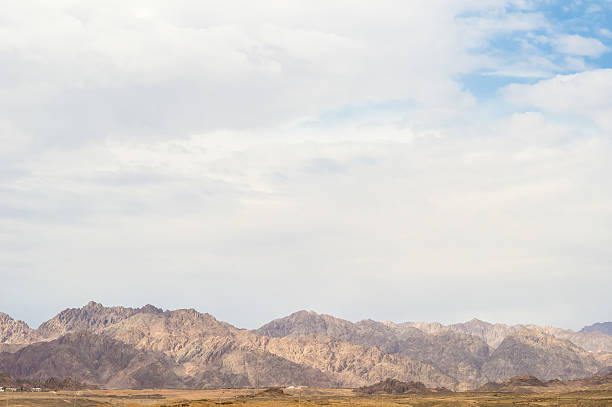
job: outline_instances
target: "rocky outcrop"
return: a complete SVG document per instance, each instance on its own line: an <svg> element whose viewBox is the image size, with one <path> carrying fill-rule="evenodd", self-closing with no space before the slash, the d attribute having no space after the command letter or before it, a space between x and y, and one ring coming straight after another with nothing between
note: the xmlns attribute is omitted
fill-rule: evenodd
<svg viewBox="0 0 612 407"><path fill-rule="evenodd" d="M8 315L0 312L0 344L5 345L21 345L33 343L41 339L37 332L29 327L25 322L15 320Z"/></svg>
<svg viewBox="0 0 612 407"><path fill-rule="evenodd" d="M547 326L527 325L526 328L540 331L552 335L557 338L568 340L582 348L588 351L595 352L612 352L612 336L606 334L595 330L591 331L583 331L577 332L570 330Z"/></svg>
<svg viewBox="0 0 612 407"><path fill-rule="evenodd" d="M519 392L527 390L528 387L534 387L538 388L547 386L546 384L536 377L531 375L518 375L520 376L515 376L500 383L494 382L489 382L477 389L477 391L484 392Z"/></svg>
<svg viewBox="0 0 612 407"><path fill-rule="evenodd" d="M449 325L448 328L452 330L481 338L492 348L497 348L508 335L522 328L521 326L507 326L509 325L499 323L493 324L474 318L468 322Z"/></svg>
<svg viewBox="0 0 612 407"><path fill-rule="evenodd" d="M140 313L155 314L162 313L163 311L151 305L147 305L141 308L111 307L105 307L101 304L91 301L87 305L81 308L76 308L66 309L51 319L42 324L37 331L39 335L45 338L56 338L66 333L85 330L95 332L113 325L134 315Z"/></svg>
<svg viewBox="0 0 612 407"><path fill-rule="evenodd" d="M421 382L404 382L397 380L388 378L383 381L367 386L360 387L354 391L364 394L392 394L415 393L425 393L430 390Z"/></svg>

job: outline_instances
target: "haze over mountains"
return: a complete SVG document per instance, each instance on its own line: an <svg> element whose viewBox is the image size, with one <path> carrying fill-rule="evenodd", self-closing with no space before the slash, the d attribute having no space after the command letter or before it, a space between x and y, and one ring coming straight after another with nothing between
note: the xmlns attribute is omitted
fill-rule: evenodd
<svg viewBox="0 0 612 407"><path fill-rule="evenodd" d="M105 387L228 387L302 385L326 387L356 387L372 384L387 378L424 383L427 387L445 387L457 390L475 388L489 382L505 380L517 375L530 374L542 380L558 379L567 380L591 376L612 364L612 337L608 330L611 323L595 324L578 332L543 326L492 324L477 320L445 326L437 323L359 321L355 323L327 315L301 311L271 322L254 331L245 330L217 320L211 315L190 309L167 311L148 305L141 308L107 307L92 301L82 308L67 309L35 329L0 312L0 371L19 378L34 379L69 376L81 381Z"/></svg>

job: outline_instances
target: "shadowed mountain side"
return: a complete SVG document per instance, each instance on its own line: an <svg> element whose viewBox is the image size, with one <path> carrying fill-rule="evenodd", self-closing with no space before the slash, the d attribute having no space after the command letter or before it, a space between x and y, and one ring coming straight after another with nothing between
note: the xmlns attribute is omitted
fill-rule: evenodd
<svg viewBox="0 0 612 407"><path fill-rule="evenodd" d="M599 322L601 323L597 323L587 326L586 326L579 331L580 332L598 332L603 333L608 335L612 335L612 322Z"/></svg>
<svg viewBox="0 0 612 407"><path fill-rule="evenodd" d="M101 335L85 332L71 333L52 341L29 345L15 353L0 353L0 371L4 371L12 376L32 380L49 377L71 377L87 383L117 388L122 387L138 388L163 386L170 387L178 387L181 383L177 376L173 373L174 363L162 354L143 352L131 346Z"/></svg>
<svg viewBox="0 0 612 407"><path fill-rule="evenodd" d="M456 378L469 387L474 387L482 383L480 376L480 370L489 357L489 346L479 338L448 330L442 330L432 334L421 336L414 336L400 341L399 353L424 362L432 364L446 374Z"/></svg>
<svg viewBox="0 0 612 407"><path fill-rule="evenodd" d="M55 340L30 345L15 353L0 353L0 371L5 371L14 377L33 379L55 376L70 376L89 383L111 388L161 388L165 387L194 388L239 387L276 384L282 385L301 384L312 386L333 387L337 385L335 381L320 371L296 364L277 356L267 353L257 353L242 348L232 341L216 341L217 347L211 346L203 357L191 364L178 364L170 357L161 352L147 351L122 342L103 334L82 331L67 334Z"/></svg>
<svg viewBox="0 0 612 407"><path fill-rule="evenodd" d="M526 374L535 376L544 380L556 379L567 380L591 376L599 370L600 366L590 354L567 340L562 340L538 331L524 329L508 336L492 354L490 358L482 367L482 375L490 381L499 381L509 377Z"/></svg>

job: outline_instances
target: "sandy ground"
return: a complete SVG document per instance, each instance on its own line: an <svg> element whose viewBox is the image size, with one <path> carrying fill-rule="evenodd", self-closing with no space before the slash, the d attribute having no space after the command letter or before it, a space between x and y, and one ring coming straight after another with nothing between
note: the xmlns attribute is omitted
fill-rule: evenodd
<svg viewBox="0 0 612 407"><path fill-rule="evenodd" d="M253 389L209 390L192 390L156 389L154 390L103 390L72 392L68 391L32 393L0 393L0 407L137 407L141 406L172 407L271 407L284 406L307 407L329 406L334 407L479 407L524 407L528 406L549 407L612 407L612 389L606 389L579 391L560 393L482 393L446 393L360 396L347 389L285 389L286 395Z"/></svg>

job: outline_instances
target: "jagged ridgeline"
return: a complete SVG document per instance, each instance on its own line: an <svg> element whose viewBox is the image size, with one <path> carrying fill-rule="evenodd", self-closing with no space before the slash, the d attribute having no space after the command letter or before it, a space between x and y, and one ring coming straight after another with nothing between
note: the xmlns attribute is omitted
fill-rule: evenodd
<svg viewBox="0 0 612 407"><path fill-rule="evenodd" d="M589 377L612 365L612 336L605 332L607 324L595 324L578 332L550 327L492 324L477 320L447 326L437 323L396 323L367 320L354 323L327 315L301 311L269 323L254 331L243 330L217 320L211 315L190 309L167 311L148 305L141 308L109 307L92 302L81 308L67 309L35 329L0 312L0 370L12 377L31 381L54 377L70 377L81 382L108 388L195 388L296 386L357 388L389 380L408 383L417 381L427 388L443 388L455 390L475 389L489 382L501 382L518 375L531 375L540 380L567 380Z"/></svg>

